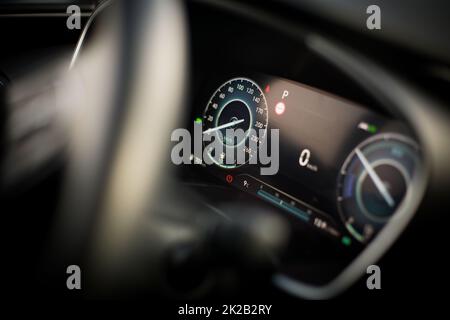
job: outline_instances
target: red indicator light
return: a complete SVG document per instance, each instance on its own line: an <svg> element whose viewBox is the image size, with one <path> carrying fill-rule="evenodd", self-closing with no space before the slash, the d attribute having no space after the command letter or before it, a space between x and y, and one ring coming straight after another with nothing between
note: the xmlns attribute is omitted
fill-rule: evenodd
<svg viewBox="0 0 450 320"><path fill-rule="evenodd" d="M280 103L277 103L275 107L275 111L277 115L281 115L285 112L285 108L286 108L284 103L282 102L278 102Z"/></svg>
<svg viewBox="0 0 450 320"><path fill-rule="evenodd" d="M269 93L270 91L270 85L268 85L266 86L264 91L266 92L264 93Z"/></svg>
<svg viewBox="0 0 450 320"><path fill-rule="evenodd" d="M233 176L232 175L228 175L226 176L226 180L228 183L232 183L233 179Z"/></svg>

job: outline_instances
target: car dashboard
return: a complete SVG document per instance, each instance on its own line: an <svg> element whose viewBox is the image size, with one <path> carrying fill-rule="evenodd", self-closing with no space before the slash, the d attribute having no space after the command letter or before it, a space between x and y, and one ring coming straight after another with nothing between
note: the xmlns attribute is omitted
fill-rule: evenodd
<svg viewBox="0 0 450 320"><path fill-rule="evenodd" d="M200 108L193 109L191 133L195 136L194 124L201 124L202 134L212 135L215 128L220 127L224 137L227 124L237 120L245 120L238 124L248 135L240 140L223 142L229 148L242 149L245 155L244 162L238 163L237 154L233 162L226 162L225 153L215 154L208 150L208 142L204 142L203 152L197 155L193 153L189 156L189 164L182 169L183 180L199 190L209 205L218 207L225 202L244 206L257 201L259 206L268 206L289 221L293 235L286 255L280 263L286 274L313 284L325 284L334 278L341 269L354 259L391 219L395 221L397 215L414 208L409 207L410 197L421 197L416 191L422 165L420 148L413 135L405 124L398 120L324 91L290 80L258 73L248 74L244 76L221 76L226 82L210 81L218 87L198 99ZM257 164L255 157L261 157L262 144L270 145L263 152L280 156L267 159L265 165ZM378 179L382 179L388 187L387 195L377 188ZM322 264L327 266L319 273L315 272L315 268ZM215 79L220 75L212 74L209 79ZM251 139L255 144L249 147Z"/></svg>
<svg viewBox="0 0 450 320"><path fill-rule="evenodd" d="M214 21L197 21L198 26L209 25L208 31L193 28L193 66L194 82L189 90L193 105L186 125L192 135L213 136L219 130L224 148L236 151L235 163L226 161L224 153L214 153L204 140L201 151L189 153L189 160L180 166L180 178L200 194L204 202L220 211L224 204L234 203L243 208L250 204L272 211L289 221L291 238L288 247L278 262L280 274L288 279L314 286L325 286L337 278L365 249L389 222L394 223L402 214L415 212L417 208L412 199L422 199L425 180L422 150L414 131L405 120L390 112L356 80L297 40L260 23L241 19L240 15L225 15L226 25L214 15ZM247 136L233 140L226 140L226 128L243 129ZM266 156L275 144L278 158L268 158L264 164L256 164L262 148ZM237 150L243 150L245 161L237 163ZM202 130L195 133L197 125ZM381 179L387 187L383 189Z"/></svg>

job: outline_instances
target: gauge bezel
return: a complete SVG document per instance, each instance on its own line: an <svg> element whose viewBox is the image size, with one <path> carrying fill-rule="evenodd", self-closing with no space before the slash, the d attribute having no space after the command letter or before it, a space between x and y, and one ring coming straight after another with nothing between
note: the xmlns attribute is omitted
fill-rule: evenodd
<svg viewBox="0 0 450 320"><path fill-rule="evenodd" d="M213 93L208 100L208 101L202 115L203 119L203 130L206 130L205 121L206 117L213 100L221 90L227 85L229 85L239 80L248 82L258 90L260 94L252 95L253 96L258 96L262 97L262 101L258 105L263 105L264 115L265 120L263 123L263 134L259 136L258 147L265 142L269 123L269 112L267 100L263 90L256 81L247 77L234 77L222 83ZM254 123L255 121L252 108L248 103L248 102L238 98L234 98L226 102L226 104L218 108L214 121L216 125L220 115L226 105L227 105L233 101L240 101L250 110L250 123L251 125L247 131L245 139L240 142L236 145L231 146L226 144L222 141L221 142L226 149L235 149L245 143L249 139L250 129L256 129ZM242 166L245 164L239 164L227 165L219 162L207 152L209 159L213 161L214 164L223 169L234 169ZM204 148L206 145L204 142ZM251 156L254 156L253 152ZM252 151L256 152L257 150ZM246 162L248 162L248 158Z"/></svg>
<svg viewBox="0 0 450 320"><path fill-rule="evenodd" d="M420 148L417 142L411 138L399 133L394 133L390 132L388 133L383 133L377 134L366 139L353 148L353 149L346 158L342 165L337 178L336 205L341 220L348 232L357 240L362 243L365 243L373 238L376 234L368 239L364 238L359 233L354 230L352 225L348 225L347 221L347 217L341 204L342 202L342 188L344 187L343 183L344 177L347 173L346 169L356 156L356 149L363 150L370 145L379 141L384 141L395 140L408 145L414 150L416 151L416 155L419 163L417 163L414 172L418 172L421 165L421 159ZM412 185L415 180L413 176L409 176L407 182L409 183L405 194L400 204L390 216L383 218L376 217L371 214L367 215L366 213L362 212L366 217L372 220L374 224L381 225L380 229L391 220L398 219L400 213L405 212L405 208L413 195L413 190Z"/></svg>

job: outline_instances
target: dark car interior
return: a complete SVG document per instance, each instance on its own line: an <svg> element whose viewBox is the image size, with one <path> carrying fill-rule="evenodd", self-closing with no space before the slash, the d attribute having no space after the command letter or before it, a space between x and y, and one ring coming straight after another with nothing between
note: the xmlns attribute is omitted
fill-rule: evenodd
<svg viewBox="0 0 450 320"><path fill-rule="evenodd" d="M228 303L273 304L276 315L278 302L292 306L305 299L344 299L417 297L446 287L446 218L450 202L450 76L449 7L446 1L379 1L381 28L372 30L366 24L371 1L359 0L238 1L232 0L147 1L93 0L9 0L0 2L0 120L0 207L2 211L5 249L2 260L9 291L12 297L103 298L154 298L174 305ZM81 290L68 290L68 266L81 268ZM195 138L215 135L225 153L216 152L204 140L196 146ZM68 29L71 4L79 8L80 28ZM181 134L192 135L192 150L175 151ZM381 288L368 288L373 265L381 272ZM226 158L228 150L245 153L244 163ZM225 133L228 128L243 129L245 136L231 139ZM268 150L269 161L263 162L261 153Z"/></svg>

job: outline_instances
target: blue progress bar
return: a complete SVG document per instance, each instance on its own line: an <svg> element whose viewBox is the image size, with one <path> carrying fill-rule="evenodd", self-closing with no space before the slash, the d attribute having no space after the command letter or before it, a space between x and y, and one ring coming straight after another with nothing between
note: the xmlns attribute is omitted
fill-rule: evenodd
<svg viewBox="0 0 450 320"><path fill-rule="evenodd" d="M305 212L287 203L275 196L263 190L258 190L257 194L262 198L291 213L297 217L305 221L309 221L309 215Z"/></svg>

